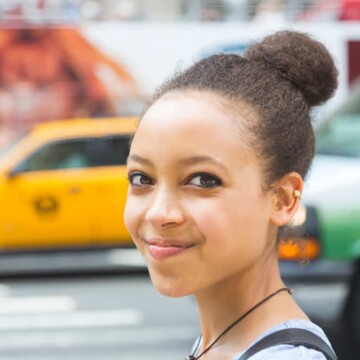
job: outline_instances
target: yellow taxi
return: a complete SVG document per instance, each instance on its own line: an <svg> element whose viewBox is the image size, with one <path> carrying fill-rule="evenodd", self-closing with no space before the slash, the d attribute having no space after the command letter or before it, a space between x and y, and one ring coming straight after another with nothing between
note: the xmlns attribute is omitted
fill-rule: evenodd
<svg viewBox="0 0 360 360"><path fill-rule="evenodd" d="M129 149L129 140L137 125L137 118L112 118L110 119L89 119L67 120L39 125L10 147L0 158L0 250L44 249L125 245L131 245L132 242L122 220L128 184L125 165Z"/></svg>

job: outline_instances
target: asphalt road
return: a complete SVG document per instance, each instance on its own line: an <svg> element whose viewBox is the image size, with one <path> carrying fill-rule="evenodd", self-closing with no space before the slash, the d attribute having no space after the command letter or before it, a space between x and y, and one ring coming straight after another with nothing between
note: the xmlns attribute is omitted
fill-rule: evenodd
<svg viewBox="0 0 360 360"><path fill-rule="evenodd" d="M0 360L103 360L170 360L184 359L199 331L194 302L192 298L170 299L159 295L152 287L146 274L118 274L52 277L0 279ZM336 282L315 285L289 284L295 288L294 296L314 320L320 323L334 340L337 347L342 348L342 337L343 331L338 320L347 289L345 282ZM356 356L341 357L341 359L356 360Z"/></svg>
<svg viewBox="0 0 360 360"><path fill-rule="evenodd" d="M185 355L198 331L194 305L191 299L187 298L173 300L162 297L154 291L146 275L114 276L37 279L2 281L0 288L0 360L21 359L25 360L104 359L144 360L149 359L177 359Z"/></svg>

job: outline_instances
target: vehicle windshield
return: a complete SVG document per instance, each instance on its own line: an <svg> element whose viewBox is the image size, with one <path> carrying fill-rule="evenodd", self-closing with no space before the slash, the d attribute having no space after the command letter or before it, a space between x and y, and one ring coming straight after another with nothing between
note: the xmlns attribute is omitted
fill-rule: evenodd
<svg viewBox="0 0 360 360"><path fill-rule="evenodd" d="M324 122L317 130L316 135L317 147L316 151L318 154L333 155L352 157L360 157L360 82L354 88L347 101Z"/></svg>

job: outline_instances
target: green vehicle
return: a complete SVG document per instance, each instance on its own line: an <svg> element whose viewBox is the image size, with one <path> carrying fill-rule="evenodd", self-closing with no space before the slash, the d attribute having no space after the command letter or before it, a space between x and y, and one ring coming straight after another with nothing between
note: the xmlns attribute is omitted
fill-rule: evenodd
<svg viewBox="0 0 360 360"><path fill-rule="evenodd" d="M304 196L302 202L303 206L295 218L295 223L293 227L305 230L304 242L309 241L309 252L304 255L312 258L333 261L334 270L344 262L350 263L352 270L348 297L345 303L344 314L345 327L349 332L351 343L355 345L357 353L360 353L360 83L358 83L345 103L341 106L318 127L316 132L317 144L317 153L308 177L305 183ZM306 249L307 244L302 247Z"/></svg>

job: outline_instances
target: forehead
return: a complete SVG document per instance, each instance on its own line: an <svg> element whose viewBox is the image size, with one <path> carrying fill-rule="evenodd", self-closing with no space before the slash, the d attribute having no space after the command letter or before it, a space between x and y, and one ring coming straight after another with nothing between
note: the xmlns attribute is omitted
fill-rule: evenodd
<svg viewBox="0 0 360 360"><path fill-rule="evenodd" d="M215 156L220 153L233 153L245 155L249 150L246 141L246 136L239 125L242 120L237 115L236 120L227 109L227 104L219 97L213 94L185 93L167 95L155 102L147 111L141 121L132 143L132 151L145 151L149 153L162 151L163 155L168 154L169 150L181 152L185 155L211 155Z"/></svg>
<svg viewBox="0 0 360 360"><path fill-rule="evenodd" d="M166 95L154 103L143 116L138 131L139 133L144 128L158 133L164 131L169 135L176 132L178 136L182 132L195 134L200 134L203 130L207 133L212 133L215 127L217 131L225 132L228 131L239 133L239 128L236 121L230 115L226 109L226 105L221 98L209 93L198 93L194 92L190 93L178 93Z"/></svg>

